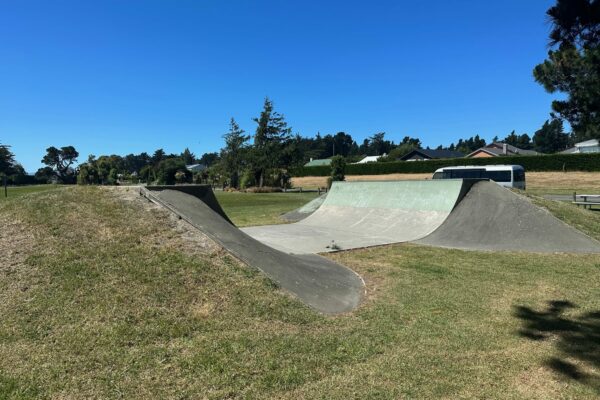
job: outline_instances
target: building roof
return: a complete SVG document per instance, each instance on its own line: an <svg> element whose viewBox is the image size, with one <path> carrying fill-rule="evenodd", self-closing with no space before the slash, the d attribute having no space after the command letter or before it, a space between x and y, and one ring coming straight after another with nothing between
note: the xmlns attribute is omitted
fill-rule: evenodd
<svg viewBox="0 0 600 400"><path fill-rule="evenodd" d="M559 152L559 154L575 154L580 152L578 147L572 147L565 150Z"/></svg>
<svg viewBox="0 0 600 400"><path fill-rule="evenodd" d="M597 139L590 139L592 140L582 141L584 142L575 143L574 147L591 147L598 146L600 145L600 141Z"/></svg>
<svg viewBox="0 0 600 400"><path fill-rule="evenodd" d="M457 151L448 150L444 149L439 150L437 149L415 149L410 152L404 156L399 159L406 160L411 158L415 155L420 155L424 158L430 159L453 158L457 158L464 157L464 153Z"/></svg>
<svg viewBox="0 0 600 400"><path fill-rule="evenodd" d="M365 157L356 163L357 164L367 163L372 162L376 162L381 156L367 156Z"/></svg>
<svg viewBox="0 0 600 400"><path fill-rule="evenodd" d="M202 164L193 164L189 165L186 165L186 169L191 172L200 172L207 168L206 165Z"/></svg>
<svg viewBox="0 0 600 400"><path fill-rule="evenodd" d="M466 156L467 158L477 153L482 151L492 156L517 155L535 155L540 154L533 150L529 150L521 149L511 145L500 142L495 142L490 144L476 150L472 152ZM506 146L506 155L504 152L504 146Z"/></svg>
<svg viewBox="0 0 600 400"><path fill-rule="evenodd" d="M320 166L326 166L330 165L332 160L330 159L318 159L312 160L312 158L309 162L304 165L305 167Z"/></svg>

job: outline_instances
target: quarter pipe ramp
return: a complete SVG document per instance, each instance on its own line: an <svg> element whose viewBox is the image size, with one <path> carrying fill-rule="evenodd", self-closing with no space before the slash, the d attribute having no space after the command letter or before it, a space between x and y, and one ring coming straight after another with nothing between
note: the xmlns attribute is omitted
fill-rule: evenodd
<svg viewBox="0 0 600 400"><path fill-rule="evenodd" d="M294 254L316 253L357 248L416 240L424 237L431 233L443 223L474 182L466 180L425 180L417 181L343 182L335 182L321 206L309 216L295 224L262 226L242 228L245 233L266 244L281 251Z"/></svg>

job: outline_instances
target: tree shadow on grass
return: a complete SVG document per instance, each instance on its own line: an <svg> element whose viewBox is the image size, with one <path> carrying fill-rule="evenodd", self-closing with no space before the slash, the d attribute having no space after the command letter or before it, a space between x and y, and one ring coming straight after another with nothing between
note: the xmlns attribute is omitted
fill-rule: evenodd
<svg viewBox="0 0 600 400"><path fill-rule="evenodd" d="M553 340L558 354L544 362L549 368L564 376L591 387L596 391L600 393L600 311L586 312L571 316L565 316L565 311L578 308L575 304L564 300L555 300L547 302L546 310L537 311L525 306L515 306L514 315L523 321L523 326L519 333L522 337L537 341ZM569 360L578 360L577 364Z"/></svg>

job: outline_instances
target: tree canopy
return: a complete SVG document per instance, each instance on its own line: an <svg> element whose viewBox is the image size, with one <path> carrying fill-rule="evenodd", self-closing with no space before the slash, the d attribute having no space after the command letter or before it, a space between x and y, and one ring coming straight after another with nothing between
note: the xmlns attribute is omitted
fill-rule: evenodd
<svg viewBox="0 0 600 400"><path fill-rule="evenodd" d="M567 95L566 99L552 101L552 117L567 120L571 126L576 139L581 140L600 137L600 0L557 0L556 4L547 11L552 27L549 38L551 48L545 61L534 68L533 73L535 80L539 83L550 93L561 92Z"/></svg>
<svg viewBox="0 0 600 400"><path fill-rule="evenodd" d="M77 160L79 154L73 146L66 146L59 149L53 146L46 149L46 155L42 158L41 162L46 165L48 169L42 168L39 172L46 175L49 178L51 178L50 170L55 178L64 183L70 183L74 181L75 177L75 170L71 167Z"/></svg>
<svg viewBox="0 0 600 400"><path fill-rule="evenodd" d="M567 149L572 143L570 135L564 132L562 120L554 119L550 121L547 120L540 129L535 132L533 139L534 146L537 151L544 153L555 153Z"/></svg>
<svg viewBox="0 0 600 400"><path fill-rule="evenodd" d="M8 176L13 173L16 165L14 154L10 150L10 146L6 145L0 144L0 175Z"/></svg>

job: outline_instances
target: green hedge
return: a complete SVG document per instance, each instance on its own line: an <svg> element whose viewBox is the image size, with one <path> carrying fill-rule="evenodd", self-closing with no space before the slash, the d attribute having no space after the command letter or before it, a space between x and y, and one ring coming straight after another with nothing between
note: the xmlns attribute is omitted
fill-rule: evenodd
<svg viewBox="0 0 600 400"><path fill-rule="evenodd" d="M461 158L419 161L376 162L361 164L347 164L346 169L346 175L376 175L398 173L432 173L437 169L442 167L467 165L513 164L522 165L528 171L600 171L600 153L589 153L587 154L562 154L531 156L513 156L482 158ZM315 167L302 167L292 171L293 176L299 177L308 176L329 176L331 172L330 166L317 166Z"/></svg>

